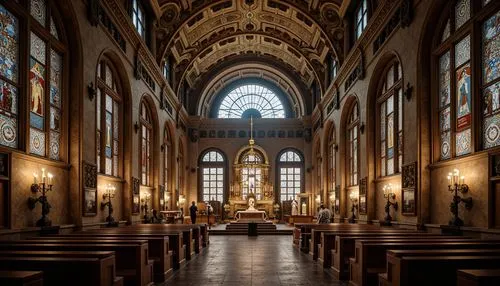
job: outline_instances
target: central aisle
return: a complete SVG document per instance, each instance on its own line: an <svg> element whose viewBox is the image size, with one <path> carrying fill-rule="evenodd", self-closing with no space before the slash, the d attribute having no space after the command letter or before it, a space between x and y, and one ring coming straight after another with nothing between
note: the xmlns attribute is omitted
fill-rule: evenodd
<svg viewBox="0 0 500 286"><path fill-rule="evenodd" d="M287 235L250 237L241 235L235 236L215 235L210 237L210 244L203 252L174 274L165 284L170 285L234 285L238 286L253 285L261 286L268 285L348 285L338 281L331 275L330 270L323 270L321 266L312 260L310 256L301 252L292 246L292 237Z"/></svg>

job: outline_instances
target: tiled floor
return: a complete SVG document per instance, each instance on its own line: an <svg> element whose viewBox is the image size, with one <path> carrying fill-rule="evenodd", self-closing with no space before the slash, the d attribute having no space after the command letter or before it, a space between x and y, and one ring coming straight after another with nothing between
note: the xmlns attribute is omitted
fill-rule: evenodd
<svg viewBox="0 0 500 286"><path fill-rule="evenodd" d="M292 246L292 236L260 236L256 237L240 236L210 236L210 244L203 253L196 257L179 270L167 281L165 285L235 285L239 286L252 285L257 285L261 286L270 285L347 285L347 283L337 281L331 274L330 270L325 270L308 255L301 252Z"/></svg>

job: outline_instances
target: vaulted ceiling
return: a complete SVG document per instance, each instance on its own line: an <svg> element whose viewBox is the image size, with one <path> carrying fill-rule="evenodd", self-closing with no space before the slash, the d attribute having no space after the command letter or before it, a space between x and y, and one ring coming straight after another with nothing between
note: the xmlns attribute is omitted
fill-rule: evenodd
<svg viewBox="0 0 500 286"><path fill-rule="evenodd" d="M156 39L157 61L161 64L165 58L169 58L173 65L175 80L174 90L179 91L180 84L185 83L184 87L193 90L204 89L198 85L206 84L206 76L224 61L234 61L240 56L250 57L255 61L272 67L292 75L290 79L307 91L315 82L322 92L326 89L326 64L330 55L342 62L343 54L344 31L342 21L338 13L342 1L306 0L194 0L156 0L160 13L156 26ZM230 66L238 65L233 62Z"/></svg>

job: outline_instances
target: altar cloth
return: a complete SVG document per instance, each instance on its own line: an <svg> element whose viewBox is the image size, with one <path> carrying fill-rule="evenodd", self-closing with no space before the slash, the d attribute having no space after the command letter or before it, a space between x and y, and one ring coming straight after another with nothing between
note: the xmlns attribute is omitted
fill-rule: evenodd
<svg viewBox="0 0 500 286"><path fill-rule="evenodd" d="M251 210L253 211L246 210L244 211L238 211L236 214L236 221L239 222L266 222L266 213L265 211Z"/></svg>

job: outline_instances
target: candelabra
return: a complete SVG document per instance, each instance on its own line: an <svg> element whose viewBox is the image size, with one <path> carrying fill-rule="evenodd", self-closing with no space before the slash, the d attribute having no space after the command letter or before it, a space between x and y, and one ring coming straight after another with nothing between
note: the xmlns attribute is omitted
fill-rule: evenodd
<svg viewBox="0 0 500 286"><path fill-rule="evenodd" d="M38 182L38 174L33 172L34 182L31 186L31 192L34 194L41 193L41 196L37 198L30 197L28 200L28 205L31 210L35 208L37 202L41 204L42 208L42 217L36 222L36 226L44 227L51 226L51 220L46 216L50 211L51 206L48 201L46 194L47 192L52 190L53 184L53 175L50 173L45 174L45 169L42 168L42 178L41 182Z"/></svg>
<svg viewBox="0 0 500 286"><path fill-rule="evenodd" d="M351 192L349 196L351 200L352 204L351 209L352 214L350 218L349 219L349 223L355 223L356 215L355 217L355 212L358 208L358 193L356 192Z"/></svg>
<svg viewBox="0 0 500 286"><path fill-rule="evenodd" d="M458 195L458 193L464 194L469 191L469 187L464 183L465 177L463 176L459 176L460 173L458 169L454 169L454 173L449 173L447 177L448 181L448 190L454 194L452 201L450 204L450 210L453 216L451 220L449 221L449 225L456 226L463 226L464 222L458 216L458 207L460 203L464 203L465 208L469 211L472 207L472 197L467 198L463 198Z"/></svg>
<svg viewBox="0 0 500 286"><path fill-rule="evenodd" d="M398 204L397 201L391 202L391 199L394 200L396 199L396 196L394 192L393 193L393 188L392 184L388 184L383 187L383 194L385 199L386 197L387 201L385 207L386 216L385 216L384 220L384 225L391 225L392 218L390 214L390 207L393 206L393 207L396 212L398 208Z"/></svg>
<svg viewBox="0 0 500 286"><path fill-rule="evenodd" d="M107 205L108 209L108 215L106 219L106 222L108 222L108 226L113 226L115 221L112 215L113 211L113 208L111 199L115 198L115 194L116 188L110 184L109 183L106 187L105 192L103 195L103 202L101 202L101 208L103 211ZM108 202L104 202L107 198Z"/></svg>
<svg viewBox="0 0 500 286"><path fill-rule="evenodd" d="M151 199L151 195L147 193L145 193L144 195L143 193L143 197L140 201L144 203L141 206L141 208L144 212L144 217L143 215L144 221L144 222L148 222L149 221L148 210L148 203Z"/></svg>

